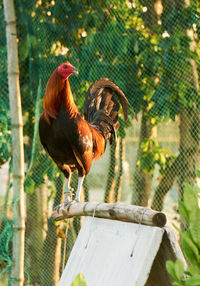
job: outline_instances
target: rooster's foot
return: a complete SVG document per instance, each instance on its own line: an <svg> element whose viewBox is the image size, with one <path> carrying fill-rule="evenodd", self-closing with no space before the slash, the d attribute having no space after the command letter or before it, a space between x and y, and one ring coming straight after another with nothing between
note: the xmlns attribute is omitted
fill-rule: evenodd
<svg viewBox="0 0 200 286"><path fill-rule="evenodd" d="M63 205L61 204L59 205L58 205L54 208L55 212L56 210L58 214L60 209Z"/></svg>
<svg viewBox="0 0 200 286"><path fill-rule="evenodd" d="M71 206L72 205L78 202L78 200L72 200L70 201L64 201L64 206L67 207L68 212Z"/></svg>

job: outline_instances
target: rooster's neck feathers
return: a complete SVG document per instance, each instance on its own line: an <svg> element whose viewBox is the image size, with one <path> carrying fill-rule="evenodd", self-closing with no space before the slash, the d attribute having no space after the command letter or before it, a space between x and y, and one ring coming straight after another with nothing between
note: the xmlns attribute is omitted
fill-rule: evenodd
<svg viewBox="0 0 200 286"><path fill-rule="evenodd" d="M76 104L75 104L68 79L64 80L58 73L56 69L50 78L47 84L44 100L43 107L43 113L46 121L50 126L50 119L49 117L56 119L61 106L65 106L64 107L70 118L74 117L75 116L79 113Z"/></svg>
<svg viewBox="0 0 200 286"><path fill-rule="evenodd" d="M71 118L75 116L80 113L79 112L78 109L74 101L70 86L68 79L64 82L66 83L66 88L64 92L64 96L65 108L68 113L70 117Z"/></svg>

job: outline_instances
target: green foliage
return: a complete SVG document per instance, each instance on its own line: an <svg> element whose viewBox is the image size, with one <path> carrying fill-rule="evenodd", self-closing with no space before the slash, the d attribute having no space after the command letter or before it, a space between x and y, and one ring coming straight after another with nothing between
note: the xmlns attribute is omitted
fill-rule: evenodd
<svg viewBox="0 0 200 286"><path fill-rule="evenodd" d="M72 286L86 286L87 284L84 276L80 271L79 275L78 273L71 285Z"/></svg>
<svg viewBox="0 0 200 286"><path fill-rule="evenodd" d="M182 277L184 273L184 267L183 262L179 259L178 258L175 262L169 261L167 261L166 266L167 270L173 278L175 281L179 281Z"/></svg>
<svg viewBox="0 0 200 286"><path fill-rule="evenodd" d="M144 172L151 174L153 174L153 173L155 169L155 165L158 164L160 168L160 172L163 176L167 171L168 169L171 165L175 157L171 155L169 150L166 150L160 147L158 142L157 141L150 138L146 138L141 144L142 154L137 164Z"/></svg>
<svg viewBox="0 0 200 286"><path fill-rule="evenodd" d="M118 132L119 137L124 138L126 137L126 129L131 126L131 122L129 118L126 122L123 118L119 117L119 121L120 125L117 134Z"/></svg>
<svg viewBox="0 0 200 286"><path fill-rule="evenodd" d="M0 114L0 167L9 160L11 153L10 155L11 149L10 151L11 145L11 136L10 123L8 113L5 109L1 109Z"/></svg>
<svg viewBox="0 0 200 286"><path fill-rule="evenodd" d="M175 120L175 116L179 114L182 109L187 108L192 108L196 103L199 107L199 95L197 91L194 87L192 81L190 81L188 76L192 73L190 58L197 62L198 62L197 50L192 51L190 46L192 39L187 34L185 28L190 29L195 25L199 25L199 13L194 10L192 6L185 8L180 6L174 9L166 2L162 16L163 25L163 29L161 33L167 32L166 36L159 37L157 43L161 61L160 61L158 77L159 77L159 82L151 99L154 104L151 110L151 115L156 117Z"/></svg>
<svg viewBox="0 0 200 286"><path fill-rule="evenodd" d="M13 222L6 218L5 214L1 213L1 215L3 219L1 222L1 224L3 227L4 228L0 229L0 250L1 248L0 255L0 278L1 280L4 276L6 272L10 273L12 264L12 255L10 245L11 242L13 237Z"/></svg>
<svg viewBox="0 0 200 286"><path fill-rule="evenodd" d="M29 173L26 177L25 182L25 192L30 193L34 192L34 189L40 185L45 183L45 175L46 175L49 181L54 181L54 180L57 175L59 171L56 165L53 161L48 155L47 153L41 153L40 155L39 153L34 163L34 165Z"/></svg>
<svg viewBox="0 0 200 286"><path fill-rule="evenodd" d="M200 193L200 188L196 186L192 187L190 184L185 184L184 190L183 201L179 201L179 210L181 215L184 219L187 226L187 230L183 231L180 230L181 244L182 250L188 262L188 267L185 269L182 261L178 259L174 262L170 261L167 261L166 266L167 270L173 278L173 286L184 285L200 285L200 223L199 225L200 217L200 209L199 205ZM196 174L199 175L199 170Z"/></svg>

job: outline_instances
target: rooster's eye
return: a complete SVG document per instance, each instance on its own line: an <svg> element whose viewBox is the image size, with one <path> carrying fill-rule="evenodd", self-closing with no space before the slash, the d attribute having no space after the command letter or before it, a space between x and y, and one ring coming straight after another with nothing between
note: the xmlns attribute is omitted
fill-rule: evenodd
<svg viewBox="0 0 200 286"><path fill-rule="evenodd" d="M67 65L64 65L63 68L66 69L67 69Z"/></svg>

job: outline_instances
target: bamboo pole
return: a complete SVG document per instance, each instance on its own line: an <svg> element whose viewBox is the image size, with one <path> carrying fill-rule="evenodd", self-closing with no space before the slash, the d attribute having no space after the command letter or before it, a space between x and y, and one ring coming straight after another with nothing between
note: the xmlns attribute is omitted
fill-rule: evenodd
<svg viewBox="0 0 200 286"><path fill-rule="evenodd" d="M142 207L133 205L128 205L121 203L94 203L90 202L86 203L80 203L76 202L76 203L70 205L70 207L66 206L63 204L59 206L59 208L53 210L52 215L53 219L57 221L61 220L75 216L94 216L96 217L112 219L124 221L144 224L146 225L163 227L166 223L166 217L164 213L158 212L146 207Z"/></svg>
<svg viewBox="0 0 200 286"><path fill-rule="evenodd" d="M12 146L13 168L13 226L14 230L13 239L13 248L12 259L13 261L11 275L12 283L11 281L12 286L22 286L24 281L24 253L25 221L24 198L24 161L23 138L23 127L22 116L21 101L19 79L18 49L17 44L15 9L13 0L3 0L6 30L7 42L8 73L9 100L10 104L10 109L12 124Z"/></svg>

